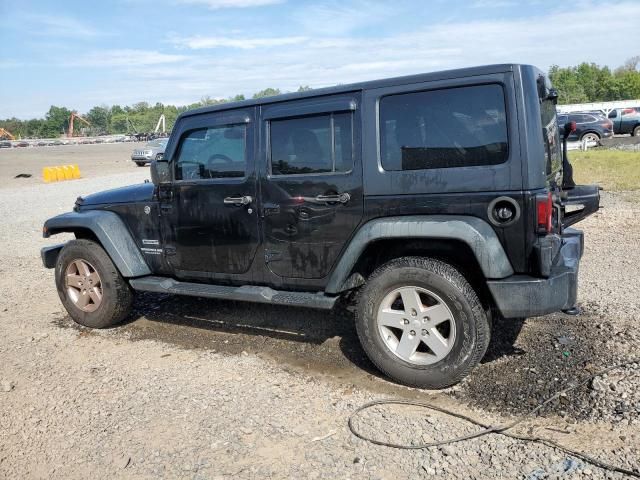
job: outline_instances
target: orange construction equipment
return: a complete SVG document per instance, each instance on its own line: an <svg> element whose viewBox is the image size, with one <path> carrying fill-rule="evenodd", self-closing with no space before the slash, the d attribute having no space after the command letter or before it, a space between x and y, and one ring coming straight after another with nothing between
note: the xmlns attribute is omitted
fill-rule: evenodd
<svg viewBox="0 0 640 480"><path fill-rule="evenodd" d="M15 136L5 129L0 127L0 139L4 139L15 140Z"/></svg>
<svg viewBox="0 0 640 480"><path fill-rule="evenodd" d="M73 137L74 129L74 120L77 119L83 122L88 126L92 125L85 119L79 115L75 112L71 112L67 137Z"/></svg>

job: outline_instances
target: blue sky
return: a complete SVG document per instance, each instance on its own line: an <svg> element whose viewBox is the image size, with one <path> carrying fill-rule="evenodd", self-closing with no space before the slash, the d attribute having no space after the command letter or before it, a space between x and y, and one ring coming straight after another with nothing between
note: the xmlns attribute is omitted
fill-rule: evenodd
<svg viewBox="0 0 640 480"><path fill-rule="evenodd" d="M129 104L140 101L186 104L195 102L203 96L225 97L238 93L249 95L268 86L293 91L300 85L318 87L370 79L491 63L532 63L546 70L551 64L570 65L585 61L617 67L627 58L640 53L640 1L590 0L551 1L485 0L404 0L384 1L362 0L319 1L293 0L202 0L22 1L0 0L0 117L41 117L52 104L70 107L84 112L94 105Z"/></svg>

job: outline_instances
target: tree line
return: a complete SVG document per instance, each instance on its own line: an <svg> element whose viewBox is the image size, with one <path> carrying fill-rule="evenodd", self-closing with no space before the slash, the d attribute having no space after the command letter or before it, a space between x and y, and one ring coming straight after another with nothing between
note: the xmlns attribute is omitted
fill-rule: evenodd
<svg viewBox="0 0 640 480"><path fill-rule="evenodd" d="M602 67L593 63L582 63L577 66L562 68L558 66L552 66L549 71L549 77L554 87L559 92L559 104L569 104L640 99L640 72L637 68L640 64L640 56L634 56L626 61L623 65L613 70L606 66Z"/></svg>
<svg viewBox="0 0 640 480"><path fill-rule="evenodd" d="M167 105L160 103L152 105L146 102L140 102L129 106L111 105L95 106L81 116L89 122L90 127L75 119L73 131L87 135L118 134L149 132L153 131L161 115L165 115L167 130L171 130L179 114L185 111L205 106L245 100L245 95L237 95L223 99L215 99L209 96L202 97L200 101L184 106ZM38 119L22 120L15 118L0 120L0 126L10 132L17 138L56 138L67 134L72 110L66 107L51 106L43 118ZM251 98L259 98L277 95L283 92L276 88L268 88L254 94ZM309 86L300 86L298 91L310 90Z"/></svg>
<svg viewBox="0 0 640 480"><path fill-rule="evenodd" d="M586 62L576 66L564 67L552 66L549 71L549 78L559 93L559 104L640 99L640 55L629 59L621 66L613 70L608 67ZM132 133L153 131L161 114L165 115L168 131L172 128L178 115L184 111L205 106L235 101L246 100L243 94L223 99L215 99L207 95L198 102L182 106L167 105L159 103L152 105L146 102L140 102L130 106L108 105L95 106L82 115L92 125L88 127L82 124L76 125L86 134L91 135ZM0 126L19 138L52 138L67 134L71 112L67 107L51 106L44 118L25 120L14 118L0 120ZM268 88L254 94L252 98L260 98L280 94L280 90L276 88ZM310 90L309 86L301 86L298 91Z"/></svg>

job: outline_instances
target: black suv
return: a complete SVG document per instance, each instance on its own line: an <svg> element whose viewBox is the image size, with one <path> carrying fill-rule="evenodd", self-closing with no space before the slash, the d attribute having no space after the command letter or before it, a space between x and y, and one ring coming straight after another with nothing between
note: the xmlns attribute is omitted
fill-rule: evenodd
<svg viewBox="0 0 640 480"><path fill-rule="evenodd" d="M365 352L381 370L402 384L439 389L459 382L482 358L489 344L492 313L512 318L575 310L578 266L583 249L583 233L568 227L598 209L598 187L574 186L560 140L555 107L557 95L540 70L526 65L497 65L382 80L202 108L184 113L178 118L162 160L152 162L152 182L79 197L73 211L45 221L44 237L72 231L77 239L41 250L44 266L54 269L59 296L72 318L82 325L102 329L127 317L136 290L329 309L341 298L355 298L357 330Z"/></svg>
<svg viewBox="0 0 640 480"><path fill-rule="evenodd" d="M591 112L580 113L558 114L558 122L561 132L565 124L572 122L576 122L576 129L568 136L568 140L578 140L599 143L604 138L609 138L613 136L613 123L601 113Z"/></svg>

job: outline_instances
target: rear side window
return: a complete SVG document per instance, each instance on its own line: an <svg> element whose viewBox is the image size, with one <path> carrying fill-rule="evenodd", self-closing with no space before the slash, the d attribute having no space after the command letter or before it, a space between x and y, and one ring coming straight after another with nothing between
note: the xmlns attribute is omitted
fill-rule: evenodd
<svg viewBox="0 0 640 480"><path fill-rule="evenodd" d="M190 180L237 177L245 177L246 165L246 124L238 124L212 127L193 130L186 133L182 138L178 148L179 152L176 163L176 180Z"/></svg>
<svg viewBox="0 0 640 480"><path fill-rule="evenodd" d="M386 170L409 170L493 165L505 162L508 157L508 144L505 103L503 89L500 85L492 84L393 95L382 98L380 102L380 146L382 167Z"/></svg>
<svg viewBox="0 0 640 480"><path fill-rule="evenodd" d="M353 162L352 113L335 113L295 118L272 120L270 124L270 137L271 171L272 175L315 174L322 173L347 172L351 170Z"/></svg>

